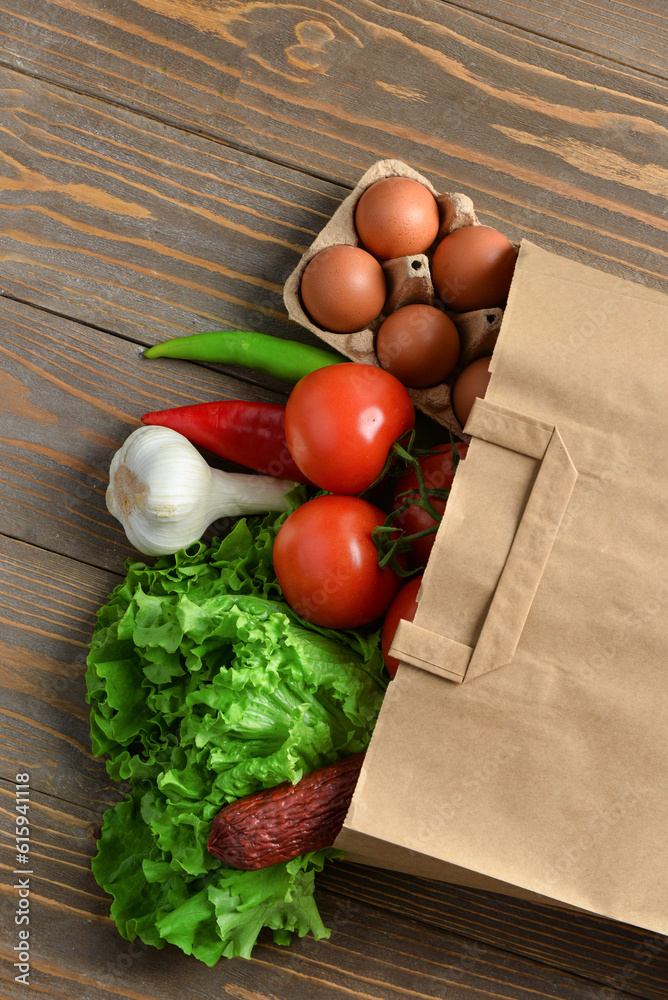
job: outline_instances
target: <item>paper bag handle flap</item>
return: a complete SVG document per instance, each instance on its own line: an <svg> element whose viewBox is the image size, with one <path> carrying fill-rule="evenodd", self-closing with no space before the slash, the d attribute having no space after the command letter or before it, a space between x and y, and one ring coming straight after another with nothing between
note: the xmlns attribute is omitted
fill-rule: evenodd
<svg viewBox="0 0 668 1000"><path fill-rule="evenodd" d="M510 662L514 654L578 474L556 426L527 417L483 399L477 399L466 426L467 434L502 448L528 456L540 463L488 610L474 647L405 620L399 623L390 655L457 683L473 678Z"/></svg>

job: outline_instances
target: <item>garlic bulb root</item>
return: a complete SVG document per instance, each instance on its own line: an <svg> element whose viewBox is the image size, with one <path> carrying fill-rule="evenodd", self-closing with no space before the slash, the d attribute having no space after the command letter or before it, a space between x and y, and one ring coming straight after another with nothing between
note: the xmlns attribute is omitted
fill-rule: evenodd
<svg viewBox="0 0 668 1000"><path fill-rule="evenodd" d="M232 517L271 511L284 512L290 508L285 496L298 484L268 476L225 472L211 468L195 447L179 432L157 425L145 425L133 431L113 457L110 467L106 502L108 510L122 525L131 544L141 553L152 556L172 553L197 541L212 522L224 516Z"/></svg>

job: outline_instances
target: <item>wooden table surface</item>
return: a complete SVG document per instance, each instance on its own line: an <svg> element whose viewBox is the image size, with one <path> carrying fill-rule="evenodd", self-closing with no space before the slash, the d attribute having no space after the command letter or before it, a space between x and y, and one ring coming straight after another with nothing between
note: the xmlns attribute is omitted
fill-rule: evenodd
<svg viewBox="0 0 668 1000"><path fill-rule="evenodd" d="M109 459L146 410L224 397L283 401L288 385L244 370L145 361L140 348L171 336L218 328L250 329L312 342L285 314L281 287L302 253L365 170L381 157L400 158L429 177L437 189L469 193L483 222L562 254L655 288L668 289L668 7L664 0L389 0L317 0L296 4L182 0L3 0L0 21L2 212L0 223L1 484L2 882L2 995L110 1000L114 997L261 1000L463 998L593 1000L668 997L668 942L642 929L342 863L319 876L317 896L331 939L304 938L284 948L263 937L251 960L222 961L212 970L169 945L162 953L120 939L89 866L102 813L120 795L90 751L84 677L86 653L96 614L133 552L104 506ZM30 774L30 986L16 982L15 777Z"/></svg>

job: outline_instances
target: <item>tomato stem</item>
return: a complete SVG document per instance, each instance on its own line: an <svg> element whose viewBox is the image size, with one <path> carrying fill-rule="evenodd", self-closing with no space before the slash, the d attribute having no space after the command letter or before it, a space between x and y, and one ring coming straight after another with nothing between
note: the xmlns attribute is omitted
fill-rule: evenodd
<svg viewBox="0 0 668 1000"><path fill-rule="evenodd" d="M408 465L414 470L419 488L406 490L397 497L403 501L398 508L388 515L384 524L374 529L373 537L379 556L379 566L383 568L390 565L397 574L404 577L413 576L422 571L424 566L409 570L402 566L399 557L411 550L414 541L435 533L438 529L442 516L433 506L432 499L448 500L451 489L427 487L421 465L416 455L424 456L435 453L431 450L422 450L414 449L414 430L397 440L392 446L384 469L380 477L375 481L374 486L388 474L397 460L403 465L402 473ZM420 507L433 519L434 524L416 533L408 534L402 531L398 533L394 521L412 505ZM450 439L452 451L453 471L455 473L460 460L455 439L450 431Z"/></svg>
<svg viewBox="0 0 668 1000"><path fill-rule="evenodd" d="M404 460L412 468L416 475L418 481L419 497L419 504L417 499L414 501L420 506L436 521L440 521L440 516L433 506L430 499L430 493L426 486L422 469L418 460L397 441L392 447L393 452ZM405 505L410 507L410 502ZM449 496L449 489L447 493Z"/></svg>

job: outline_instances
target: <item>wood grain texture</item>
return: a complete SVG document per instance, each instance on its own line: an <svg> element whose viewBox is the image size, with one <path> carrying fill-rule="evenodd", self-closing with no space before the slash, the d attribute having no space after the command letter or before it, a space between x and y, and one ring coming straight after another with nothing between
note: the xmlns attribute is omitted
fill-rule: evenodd
<svg viewBox="0 0 668 1000"><path fill-rule="evenodd" d="M31 792L30 911L32 948L30 984L50 996L100 1000L123 995L139 1000L146 998L215 1000L222 995L247 1000L308 1000L324 996L337 1000L395 1000L436 997L466 1000L488 996L503 1000L592 1000L592 982L495 948L356 901L319 890L318 901L325 923L333 930L329 940L297 939L288 948L275 946L265 931L251 960L222 961L211 970L171 946L160 951L121 939L108 916L108 901L90 873L90 858L94 851L95 811L35 792ZM9 836L0 846L0 861L7 874L0 890L0 912L5 927L11 928L17 903L15 861ZM0 942L0 975L4 977L5 998L20 997L25 987L13 982L13 947L17 942L11 932ZM10 830L15 802L14 788L4 781L0 787L0 809ZM631 995L622 989L605 990L605 1000L629 1000Z"/></svg>
<svg viewBox="0 0 668 1000"><path fill-rule="evenodd" d="M341 201L342 188L203 139L0 69L0 186L3 216L0 238L0 281L4 293L147 343L195 331L236 328L260 330L303 340L313 336L288 321L282 299L282 285L301 255Z"/></svg>
<svg viewBox="0 0 668 1000"><path fill-rule="evenodd" d="M111 457L147 411L223 398L242 398L281 401L285 396L204 366L168 359L146 360L136 344L5 299L0 301L0 320L4 334L0 342L2 430L0 434L0 516L3 530L8 535L97 566L121 573L125 559L138 557L118 523L108 513L104 500Z"/></svg>
<svg viewBox="0 0 668 1000"><path fill-rule="evenodd" d="M0 535L0 622L3 634L0 643L0 777L12 781L18 772L28 771L36 790L90 807L105 807L118 799L118 792L109 782L104 763L91 755L85 679L86 658L98 608L105 603L111 590L121 578Z"/></svg>
<svg viewBox="0 0 668 1000"><path fill-rule="evenodd" d="M556 4L541 0L529 4L507 0L485 0L484 15L512 26L573 48L579 48L589 53L594 53L606 60L666 79L668 75L668 13L662 0L641 0L631 3L609 0L605 3L593 3L588 0L569 0ZM465 0L457 0L456 6L475 14L481 12L479 5Z"/></svg>
<svg viewBox="0 0 668 1000"><path fill-rule="evenodd" d="M666 80L615 61L592 56L580 46L568 46L436 0L385 5L359 0L344 7L328 0L315 0L308 7L241 3L150 0L111 8L100 1L83 6L75 0L4 5L4 62L27 72L244 149L271 162L279 161L350 187L374 160L394 155L427 172L440 190L463 190L471 195L483 219L515 238L526 234L563 253L619 273L661 287L668 276L666 197L668 193ZM615 36L634 47L640 62L644 49L633 33L638 8L617 3ZM276 247L277 273L283 273L283 249ZM661 28L664 20L657 13L651 27ZM606 36L599 22L599 40Z"/></svg>
<svg viewBox="0 0 668 1000"><path fill-rule="evenodd" d="M47 996L75 1000L116 1000L119 996L145 1000L158 996L163 1000L235 998L239 1000L311 1000L322 997L334 1000L393 1000L441 998L448 1000L599 1000L630 1000L631 994L614 988L600 993L589 983L486 947L449 938L432 929L366 909L345 918L347 927L337 926L336 900L320 899L324 918L334 931L329 941L297 940L286 950L263 940L250 961L234 960L207 970L169 946L159 953L136 942L118 941L115 929L104 921L87 918L86 934L77 946L63 953L62 940L75 940L80 924L76 915L65 913L57 918L38 898L34 903L35 934L40 933L41 947L34 961L31 983L39 986ZM10 955L0 966L6 1000L24 997L25 988L11 981ZM0 900L0 913L7 912L6 902Z"/></svg>
<svg viewBox="0 0 668 1000"><path fill-rule="evenodd" d="M637 996L664 1000L668 981L668 939L660 935L586 914L579 914L497 895L356 865L328 866L318 881L322 888L356 900L406 915L465 937L473 936L481 943L535 960L547 965L574 973L610 988L622 988ZM605 991L592 988L592 996L604 1000Z"/></svg>

